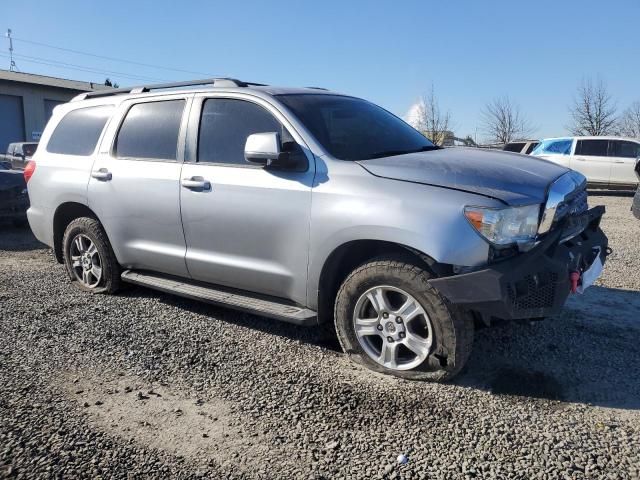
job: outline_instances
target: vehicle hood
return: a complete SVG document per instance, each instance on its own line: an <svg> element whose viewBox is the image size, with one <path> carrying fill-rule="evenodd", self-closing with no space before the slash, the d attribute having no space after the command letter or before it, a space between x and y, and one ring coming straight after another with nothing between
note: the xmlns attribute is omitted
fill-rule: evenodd
<svg viewBox="0 0 640 480"><path fill-rule="evenodd" d="M496 150L483 150L475 148L446 148L430 151L359 161L360 165L375 176L454 189L482 195L497 199L514 206L544 202L548 186L569 169L552 162L535 157Z"/></svg>
<svg viewBox="0 0 640 480"><path fill-rule="evenodd" d="M26 182L22 171L12 170L0 170L0 190L4 190L11 189L18 187L26 188Z"/></svg>

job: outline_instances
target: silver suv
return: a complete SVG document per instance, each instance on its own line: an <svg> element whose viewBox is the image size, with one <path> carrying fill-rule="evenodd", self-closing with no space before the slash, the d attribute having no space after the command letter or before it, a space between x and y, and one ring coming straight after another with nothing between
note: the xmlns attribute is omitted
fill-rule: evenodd
<svg viewBox="0 0 640 480"><path fill-rule="evenodd" d="M215 79L81 94L72 101L56 108L34 157L25 170L30 198L29 221L36 238L52 247L58 261L65 264L71 281L86 292L114 293L124 281L301 325L333 324L344 351L356 361L376 371L413 379L445 380L458 373L471 353L474 320L537 318L557 313L571 291L582 291L597 277L607 254L607 239L599 227L603 206L588 210L584 176L557 164L504 152L439 148L400 119L368 101L315 88L293 89L252 84L230 79Z"/></svg>

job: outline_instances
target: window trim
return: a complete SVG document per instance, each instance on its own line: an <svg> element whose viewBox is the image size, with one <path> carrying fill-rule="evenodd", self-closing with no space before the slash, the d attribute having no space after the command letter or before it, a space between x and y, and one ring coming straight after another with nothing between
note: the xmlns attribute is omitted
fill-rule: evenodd
<svg viewBox="0 0 640 480"><path fill-rule="evenodd" d="M63 113L46 140L46 143L43 150L48 154L53 155L62 155L76 157L90 157L96 155L111 122L117 112L117 108L116 104L107 103L103 104L99 104L89 105L71 109ZM49 146L56 131L64 119L70 114L77 111L95 108L103 108L106 107L111 107L111 112L107 118L103 127L96 141L96 143L92 151L86 155L82 155L67 153L52 152L49 150Z"/></svg>
<svg viewBox="0 0 640 480"><path fill-rule="evenodd" d="M109 158L115 161L143 161L167 163L183 163L184 159L185 143L185 135L193 97L193 93L188 95L171 95L147 98L125 100L121 105L122 110L119 114L118 121L114 128L114 132L111 137L108 153ZM116 155L116 146L119 133L129 112L135 105L171 101L184 101L184 105L180 122L176 147L176 159L149 158L145 157L121 157Z"/></svg>
<svg viewBox="0 0 640 480"><path fill-rule="evenodd" d="M247 162L243 164L235 163L209 162L198 162L198 156L199 138L203 108L206 100L237 100L252 103L265 110L284 126L301 148L307 160L306 169L295 172L303 175L315 168L315 159L311 149L304 138L283 112L274 104L261 97L244 93L216 92L197 93L194 97L189 117L189 124L187 129L184 164L238 168L244 168L265 170L264 166L251 164Z"/></svg>

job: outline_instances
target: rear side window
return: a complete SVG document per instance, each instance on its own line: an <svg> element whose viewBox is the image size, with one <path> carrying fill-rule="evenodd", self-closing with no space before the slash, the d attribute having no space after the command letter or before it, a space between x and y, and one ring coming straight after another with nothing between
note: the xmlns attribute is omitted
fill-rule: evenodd
<svg viewBox="0 0 640 480"><path fill-rule="evenodd" d="M113 110L113 106L104 106L81 108L67 113L57 125L47 145L46 150L51 153L83 156L90 155L94 152L98 140L103 129Z"/></svg>
<svg viewBox="0 0 640 480"><path fill-rule="evenodd" d="M543 155L547 154L564 155L569 155L571 151L572 143L572 139L559 139L555 140L549 140L541 142L532 152L533 155Z"/></svg>
<svg viewBox="0 0 640 480"><path fill-rule="evenodd" d="M603 140L596 139L592 140L578 140L575 154L585 156L607 156L608 146L608 140Z"/></svg>
<svg viewBox="0 0 640 480"><path fill-rule="evenodd" d="M520 153L525 145L525 143L510 143L504 146L503 150L506 151Z"/></svg>
<svg viewBox="0 0 640 480"><path fill-rule="evenodd" d="M615 157L632 158L636 158L640 157L640 144L633 142L628 141L614 140L615 141L610 141L609 156Z"/></svg>
<svg viewBox="0 0 640 480"><path fill-rule="evenodd" d="M231 99L210 99L205 101L202 112L198 143L198 162L204 162L247 165L244 156L244 149L247 138L250 134L272 132L283 133L283 126L263 107L247 101Z"/></svg>
<svg viewBox="0 0 640 480"><path fill-rule="evenodd" d="M181 121L185 103L184 99L164 101L135 104L129 109L117 135L115 149L115 155L120 158L143 158L165 160L177 160L177 145Z"/></svg>

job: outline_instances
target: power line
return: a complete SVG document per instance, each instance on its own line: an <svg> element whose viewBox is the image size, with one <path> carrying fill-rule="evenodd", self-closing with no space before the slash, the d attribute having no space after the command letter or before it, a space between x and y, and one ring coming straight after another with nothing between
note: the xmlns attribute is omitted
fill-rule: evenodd
<svg viewBox="0 0 640 480"><path fill-rule="evenodd" d="M14 56L24 62L51 66L67 70L73 70L104 75L116 76L141 81L165 82L168 80L137 75L133 75L122 72L103 70L90 67L45 59L38 57L34 57L14 54ZM9 55L4 54L0 54L0 57L9 58Z"/></svg>
<svg viewBox="0 0 640 480"><path fill-rule="evenodd" d="M13 40L34 45L45 47L67 52L103 59L135 65L158 69L191 74L200 75L208 77L213 77L212 74L194 71L179 69L163 66L139 62L90 53L72 49L55 46L50 44L13 37Z"/></svg>

